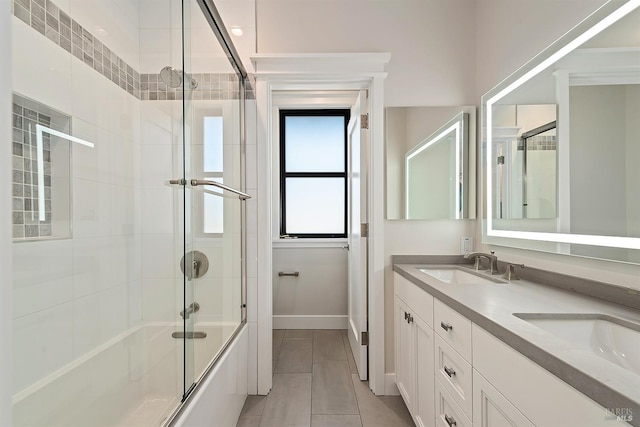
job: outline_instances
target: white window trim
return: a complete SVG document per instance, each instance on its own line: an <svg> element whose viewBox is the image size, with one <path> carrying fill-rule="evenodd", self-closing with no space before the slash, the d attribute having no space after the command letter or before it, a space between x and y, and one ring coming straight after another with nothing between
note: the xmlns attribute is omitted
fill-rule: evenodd
<svg viewBox="0 0 640 427"><path fill-rule="evenodd" d="M346 242L347 238L296 239L280 238L280 231L280 153L280 147L279 143L280 138L279 119L281 109L349 109L358 95L358 91L325 91L274 91L273 95L272 126L273 132L271 136L273 142L272 153L272 232L274 247L326 247L328 246L313 243L326 242L333 247L337 247Z"/></svg>

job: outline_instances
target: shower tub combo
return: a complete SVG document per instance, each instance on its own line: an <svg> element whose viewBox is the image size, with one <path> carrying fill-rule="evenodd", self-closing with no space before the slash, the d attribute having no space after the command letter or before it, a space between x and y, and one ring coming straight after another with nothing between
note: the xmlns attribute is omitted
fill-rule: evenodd
<svg viewBox="0 0 640 427"><path fill-rule="evenodd" d="M247 395L246 258L245 127L246 99L252 99L252 86L212 0L106 2L102 0L67 1L13 0L12 4L13 82L13 285L14 289L12 426L83 426L234 425Z"/></svg>
<svg viewBox="0 0 640 427"><path fill-rule="evenodd" d="M114 426L131 427L163 425L171 414L168 409L176 408L180 403L181 397L174 392L181 380L175 367L184 365L183 340L173 338L172 333L182 330L182 324L152 323L128 331L82 357L60 371L14 396L14 419L21 425L30 425L57 427L82 426ZM198 372L205 372L211 360L211 355L219 353L237 329L237 325L197 324L195 330L202 338L194 339L193 369ZM246 395L246 379L244 384L239 383L231 400L226 396L227 404L241 406ZM238 350L232 346L229 357L239 357ZM247 338L241 333L237 345ZM59 410L64 405L64 411Z"/></svg>

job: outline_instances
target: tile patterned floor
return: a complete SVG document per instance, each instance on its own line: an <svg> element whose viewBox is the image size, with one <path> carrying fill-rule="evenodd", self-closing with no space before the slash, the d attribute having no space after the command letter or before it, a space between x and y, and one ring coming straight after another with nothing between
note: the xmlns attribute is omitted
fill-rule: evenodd
<svg viewBox="0 0 640 427"><path fill-rule="evenodd" d="M274 365L273 388L268 396L249 396L236 427L394 427L415 426L400 396L376 396L370 391L367 383L359 380L345 330L273 330L273 361Z"/></svg>

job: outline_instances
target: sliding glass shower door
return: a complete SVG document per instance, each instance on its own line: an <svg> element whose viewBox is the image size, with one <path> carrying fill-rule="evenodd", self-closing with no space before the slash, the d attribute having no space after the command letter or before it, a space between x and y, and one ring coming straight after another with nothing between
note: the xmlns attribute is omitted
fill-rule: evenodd
<svg viewBox="0 0 640 427"><path fill-rule="evenodd" d="M243 322L243 206L248 196L242 192L243 124L243 80L224 48L228 42L221 43L221 35L212 31L212 19L220 20L211 2L199 0L183 1L183 98L182 103L184 120L181 173L183 200L179 201L182 214L177 227L182 229L180 244L184 247L183 306L184 393L186 397L228 344Z"/></svg>

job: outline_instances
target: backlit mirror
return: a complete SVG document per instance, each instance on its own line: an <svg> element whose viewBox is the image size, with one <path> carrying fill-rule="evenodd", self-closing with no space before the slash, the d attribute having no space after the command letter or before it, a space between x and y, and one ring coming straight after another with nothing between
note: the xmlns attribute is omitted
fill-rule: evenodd
<svg viewBox="0 0 640 427"><path fill-rule="evenodd" d="M628 262L640 263L640 110L640 0L609 2L577 27L483 97L483 129L485 133L486 211L484 226L484 242Z"/></svg>
<svg viewBox="0 0 640 427"><path fill-rule="evenodd" d="M470 190L475 187L473 167L475 160L475 123L476 111L474 106L457 107L390 107L386 109L387 211L387 219L458 219L475 217L475 192Z"/></svg>

